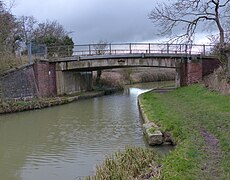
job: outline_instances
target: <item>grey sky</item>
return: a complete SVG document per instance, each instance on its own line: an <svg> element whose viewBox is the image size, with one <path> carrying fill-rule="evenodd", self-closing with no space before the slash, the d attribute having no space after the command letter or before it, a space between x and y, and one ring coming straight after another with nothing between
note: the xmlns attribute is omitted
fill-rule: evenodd
<svg viewBox="0 0 230 180"><path fill-rule="evenodd" d="M71 35L77 44L88 43L94 43L100 40L105 40L109 42L134 42L157 41L157 37L154 33L154 26L148 18L148 15L156 2L155 0L16 0L16 3L12 11L16 16L26 15L27 16L33 16L41 22L47 19L52 20L57 20L61 24L69 31L74 31Z"/></svg>

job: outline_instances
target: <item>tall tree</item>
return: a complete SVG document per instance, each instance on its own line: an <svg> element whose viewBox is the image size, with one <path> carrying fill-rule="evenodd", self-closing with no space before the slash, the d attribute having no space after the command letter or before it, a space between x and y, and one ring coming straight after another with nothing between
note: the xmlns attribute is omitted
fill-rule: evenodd
<svg viewBox="0 0 230 180"><path fill-rule="evenodd" d="M49 53L48 55L51 56L71 56L73 51L74 43L72 39L69 35L69 33L65 30L63 26L61 25L56 21L48 21L47 19L47 21L43 23L39 23L37 27L33 32L32 42L36 43L37 44L44 44L48 47Z"/></svg>
<svg viewBox="0 0 230 180"><path fill-rule="evenodd" d="M41 43L43 43L47 41L47 43L56 43L54 42L49 42L47 39L51 38L56 39L62 38L63 37L69 34L65 31L65 30L63 26L61 25L56 21L48 21L47 19L47 21L43 23L39 23L37 28L34 30L33 37L33 41Z"/></svg>

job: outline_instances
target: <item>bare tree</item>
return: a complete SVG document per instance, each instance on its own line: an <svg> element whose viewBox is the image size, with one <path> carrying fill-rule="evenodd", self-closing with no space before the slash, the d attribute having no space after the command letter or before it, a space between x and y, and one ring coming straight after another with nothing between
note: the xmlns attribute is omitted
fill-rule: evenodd
<svg viewBox="0 0 230 180"><path fill-rule="evenodd" d="M220 59L223 64L228 66L230 72L230 54L228 55L226 44L226 34L228 27L227 25L230 17L230 0L172 0L171 3L158 3L152 11L149 16L152 21L160 25L162 34L164 35L168 34L171 42L178 41L183 42L188 44L192 44L194 40L195 35L200 31L205 29L210 30L210 27L214 25L216 30L218 31L218 42L216 48L218 52Z"/></svg>
<svg viewBox="0 0 230 180"><path fill-rule="evenodd" d="M216 27L219 33L219 42L222 46L225 42L225 38L224 23L230 16L230 0L175 0L170 2L164 3L158 3L152 11L149 16L152 21L160 25L162 34L169 34L172 41L176 40L180 40L181 42L192 43L194 39L195 34L201 29L204 24L209 24L207 25L215 24Z"/></svg>
<svg viewBox="0 0 230 180"><path fill-rule="evenodd" d="M37 28L34 30L33 35L33 39L37 40L35 41L43 40L50 37L57 38L59 38L67 36L69 33L65 31L64 27L56 21L51 21L47 20L47 21L43 23L39 23Z"/></svg>
<svg viewBox="0 0 230 180"><path fill-rule="evenodd" d="M108 42L106 41L101 40L96 44L94 46L95 52L97 55L101 55L105 54L108 47Z"/></svg>
<svg viewBox="0 0 230 180"><path fill-rule="evenodd" d="M20 28L22 39L22 41L26 44L27 44L32 40L34 31L36 29L37 25L37 20L32 16L21 16L18 20L19 25L20 23Z"/></svg>
<svg viewBox="0 0 230 180"><path fill-rule="evenodd" d="M106 41L100 40L99 43L98 43L94 45L95 53L98 55L102 55L106 53L106 49L108 48L108 42ZM99 83L101 78L102 70L97 70L97 74L96 81L97 85Z"/></svg>

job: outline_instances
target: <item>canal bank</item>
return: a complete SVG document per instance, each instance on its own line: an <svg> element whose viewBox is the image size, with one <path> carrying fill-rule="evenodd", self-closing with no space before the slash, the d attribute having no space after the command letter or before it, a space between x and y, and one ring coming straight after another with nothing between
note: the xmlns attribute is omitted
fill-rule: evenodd
<svg viewBox="0 0 230 180"><path fill-rule="evenodd" d="M86 177L86 176L95 174L97 164L101 164L105 158L119 150L123 151L127 146L136 147L148 147L143 136L142 122L140 120L140 115L138 110L137 99L138 95L151 89L162 86L161 82L135 85L108 96L102 96L78 101L50 108L46 108L39 110L5 114L0 115L0 140L1 144L0 149L0 160L1 178L14 180L23 179L32 179L36 180L45 179L53 180L60 179L77 179Z"/></svg>
<svg viewBox="0 0 230 180"><path fill-rule="evenodd" d="M140 97L145 113L149 120L159 125L162 130L171 132L177 143L175 150L174 150L166 156L158 159L157 160L163 167L159 178L166 179L229 179L230 169L229 142L228 137L230 136L229 132L230 116L230 97L213 92L205 88L201 85L195 85L187 87L181 88L166 94L155 93L151 92L145 93Z"/></svg>
<svg viewBox="0 0 230 180"><path fill-rule="evenodd" d="M70 95L68 95L55 97L43 98L35 98L24 100L7 100L0 103L0 114L12 113L25 111L32 110L41 109L54 106L66 104L76 101L84 99L88 99L96 97L104 96L105 95L109 95L122 90L122 88L106 88L108 89L83 92Z"/></svg>
<svg viewBox="0 0 230 180"><path fill-rule="evenodd" d="M171 145L175 146L176 144L176 142L172 136L171 133L166 131L161 128L160 124L155 124L157 123L153 120L149 120L149 119L145 110L143 102L141 95L139 95L138 98L138 105L139 109L143 122L143 129L144 135L148 144L151 146L166 145ZM157 93L167 93L173 90L175 90L175 88L158 88L150 91L148 92Z"/></svg>

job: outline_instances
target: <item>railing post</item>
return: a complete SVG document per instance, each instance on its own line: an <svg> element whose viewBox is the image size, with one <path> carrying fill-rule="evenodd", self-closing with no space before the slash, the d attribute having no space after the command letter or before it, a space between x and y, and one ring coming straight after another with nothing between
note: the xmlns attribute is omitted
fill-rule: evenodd
<svg viewBox="0 0 230 180"><path fill-rule="evenodd" d="M110 42L109 46L110 56L112 53L112 46Z"/></svg>
<svg viewBox="0 0 230 180"><path fill-rule="evenodd" d="M129 46L130 54L132 54L132 46L131 48L132 44L130 42Z"/></svg>
<svg viewBox="0 0 230 180"><path fill-rule="evenodd" d="M185 44L185 52L187 55L187 48L188 48L187 44Z"/></svg>
<svg viewBox="0 0 230 180"><path fill-rule="evenodd" d="M149 55L151 52L151 44L149 42Z"/></svg>
<svg viewBox="0 0 230 180"><path fill-rule="evenodd" d="M89 43L89 55L91 55L91 45Z"/></svg>
<svg viewBox="0 0 230 180"><path fill-rule="evenodd" d="M167 54L169 54L169 44L167 42Z"/></svg>
<svg viewBox="0 0 230 180"><path fill-rule="evenodd" d="M206 48L204 44L203 47L203 54L206 55Z"/></svg>

